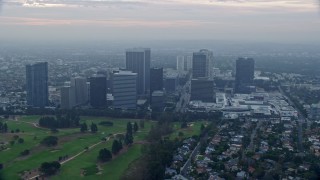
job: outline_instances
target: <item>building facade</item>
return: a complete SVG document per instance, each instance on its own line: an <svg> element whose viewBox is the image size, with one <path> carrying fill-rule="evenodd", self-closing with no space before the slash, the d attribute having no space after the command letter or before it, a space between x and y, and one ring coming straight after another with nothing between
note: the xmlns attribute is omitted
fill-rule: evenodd
<svg viewBox="0 0 320 180"><path fill-rule="evenodd" d="M249 87L253 85L254 75L254 69L255 63L254 59L250 58L239 58L236 62L236 67L235 86L235 92L238 93L249 93L250 89L252 89Z"/></svg>
<svg viewBox="0 0 320 180"><path fill-rule="evenodd" d="M133 73L129 71L120 71L113 74L113 99L114 97L113 104L114 108L127 109L136 109L137 103L137 73Z"/></svg>
<svg viewBox="0 0 320 180"><path fill-rule="evenodd" d="M157 91L162 91L163 89L163 68L151 68L150 71L150 92L152 95L152 92Z"/></svg>
<svg viewBox="0 0 320 180"><path fill-rule="evenodd" d="M29 106L42 108L49 105L49 101L48 99L49 95L48 90L48 63L46 62L40 62L42 63L38 63L26 66L26 83L27 99L27 103Z"/></svg>
<svg viewBox="0 0 320 180"><path fill-rule="evenodd" d="M173 93L175 92L178 85L178 76L169 76L165 78L165 91L168 93Z"/></svg>
<svg viewBox="0 0 320 180"><path fill-rule="evenodd" d="M131 71L134 73L137 73L137 87L138 95L147 95L150 89L150 68L151 54L151 50L147 48L133 48L135 49L130 49L126 50L126 70Z"/></svg>
<svg viewBox="0 0 320 180"><path fill-rule="evenodd" d="M107 90L106 83L106 76L102 75L95 75L91 77L90 78L90 105L95 108L103 108L107 106L106 101L107 103L106 94L106 88Z"/></svg>
<svg viewBox="0 0 320 180"><path fill-rule="evenodd" d="M214 100L214 84L213 80L208 80L205 78L203 79L192 79L191 84L191 100L193 101L197 100L198 101L209 102L213 102Z"/></svg>
<svg viewBox="0 0 320 180"><path fill-rule="evenodd" d="M75 103L76 105L80 105L84 104L88 102L88 96L89 98L87 84L87 79L85 78L80 77L76 77L71 79L71 85L74 89L75 99Z"/></svg>
<svg viewBox="0 0 320 180"><path fill-rule="evenodd" d="M151 108L153 112L162 112L164 109L164 92L162 91L155 91L152 93L152 97Z"/></svg>
<svg viewBox="0 0 320 180"><path fill-rule="evenodd" d="M65 86L60 88L60 99L61 97L60 102L61 102L60 107L62 109L72 109L76 104L75 95L75 91L73 87L69 86Z"/></svg>
<svg viewBox="0 0 320 180"><path fill-rule="evenodd" d="M192 65L192 70L193 78L210 78L212 77L213 59L213 55L212 51L211 51L203 49L198 52L194 52L193 54Z"/></svg>

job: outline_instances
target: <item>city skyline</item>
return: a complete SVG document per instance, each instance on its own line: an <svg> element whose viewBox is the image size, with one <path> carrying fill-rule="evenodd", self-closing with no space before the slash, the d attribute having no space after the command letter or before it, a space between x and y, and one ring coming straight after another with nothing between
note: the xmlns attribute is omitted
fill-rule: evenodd
<svg viewBox="0 0 320 180"><path fill-rule="evenodd" d="M40 41L87 40L157 40L188 40L193 39L206 40L210 39L260 41L265 42L277 42L314 43L319 41L315 38L320 29L318 1L309 0L305 1L299 0L292 1L278 0L260 0L222 1L214 0L210 1L200 0L196 1L192 0L153 1L139 0L118 1L114 0L102 1L95 1L49 0L41 1L31 0L27 1L13 0L2 0L2 10L0 14L0 24L3 28L0 35L0 39Z"/></svg>

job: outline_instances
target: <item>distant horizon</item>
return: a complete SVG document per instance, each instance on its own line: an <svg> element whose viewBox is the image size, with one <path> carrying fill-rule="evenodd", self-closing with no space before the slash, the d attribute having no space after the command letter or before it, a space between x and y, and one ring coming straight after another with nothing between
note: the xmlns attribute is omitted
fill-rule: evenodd
<svg viewBox="0 0 320 180"><path fill-rule="evenodd" d="M72 0L31 0L27 1L19 0L2 0L0 11L0 40L13 41L51 42L58 41L67 43L71 41L95 41L99 40L110 41L189 40L197 40L218 39L226 41L261 42L281 43L288 44L292 43L299 44L320 44L319 38L320 24L319 1L311 0L297 0L293 1L279 0L243 0L239 1L227 0L214 0L210 1L204 0L166 0L162 1L148 0L103 0L99 1L93 0L76 1Z"/></svg>

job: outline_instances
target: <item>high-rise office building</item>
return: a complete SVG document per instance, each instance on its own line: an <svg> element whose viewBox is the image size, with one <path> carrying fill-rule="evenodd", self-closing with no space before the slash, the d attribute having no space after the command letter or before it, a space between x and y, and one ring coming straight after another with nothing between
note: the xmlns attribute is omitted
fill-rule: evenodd
<svg viewBox="0 0 320 180"><path fill-rule="evenodd" d="M162 91L163 89L163 68L151 68L150 71L150 93L151 95L153 91L158 91L158 90Z"/></svg>
<svg viewBox="0 0 320 180"><path fill-rule="evenodd" d="M181 73L185 71L185 63L186 65L185 57L183 56L177 56L176 69L179 73Z"/></svg>
<svg viewBox="0 0 320 180"><path fill-rule="evenodd" d="M114 97L113 105L115 108L128 109L136 109L137 103L137 73L133 73L129 71L120 71L113 74L113 99Z"/></svg>
<svg viewBox="0 0 320 180"><path fill-rule="evenodd" d="M198 52L194 52L193 55L192 64L192 68L193 78L211 78L213 63L213 55L212 51L211 51L203 49Z"/></svg>
<svg viewBox="0 0 320 180"><path fill-rule="evenodd" d="M235 89L236 93L249 93L249 87L253 85L254 75L254 63L255 65L254 59L250 58L238 58L238 60L236 62L236 70L235 85Z"/></svg>
<svg viewBox="0 0 320 180"><path fill-rule="evenodd" d="M190 71L188 70L192 69L192 56L177 56L176 69L178 72L180 74L186 71Z"/></svg>
<svg viewBox="0 0 320 180"><path fill-rule="evenodd" d="M61 101L60 99L61 104L60 105L61 109L72 109L76 104L75 96L75 92L74 87L69 86L65 86L60 88L60 95Z"/></svg>
<svg viewBox="0 0 320 180"><path fill-rule="evenodd" d="M208 80L205 78L203 78L198 79L192 79L191 84L191 100L197 100L205 102L213 102L214 100L214 84L213 80Z"/></svg>
<svg viewBox="0 0 320 180"><path fill-rule="evenodd" d="M75 92L74 91L75 97L75 104L78 105L84 104L87 103L88 99L89 95L88 97L87 79L85 78L80 77L76 77L71 79L71 85L73 88Z"/></svg>
<svg viewBox="0 0 320 180"><path fill-rule="evenodd" d="M97 108L101 108L106 107L106 100L107 102L106 95L106 76L102 75L95 75L91 77L90 78L90 102L91 106Z"/></svg>
<svg viewBox="0 0 320 180"><path fill-rule="evenodd" d="M130 49L126 50L126 70L131 71L134 73L137 73L137 87L138 95L145 95L149 92L150 88L150 68L151 54L151 50L147 48L133 48L135 49Z"/></svg>
<svg viewBox="0 0 320 180"><path fill-rule="evenodd" d="M49 101L48 98L48 63L46 62L40 62L42 63L38 63L26 66L26 81L27 99L27 103L29 106L36 107L43 107L47 106Z"/></svg>
<svg viewBox="0 0 320 180"><path fill-rule="evenodd" d="M194 57L190 56L186 56L185 59L185 70L188 71L192 69L192 58Z"/></svg>
<svg viewBox="0 0 320 180"><path fill-rule="evenodd" d="M162 112L164 108L164 92L162 91L155 91L152 93L152 97L151 108L153 112Z"/></svg>
<svg viewBox="0 0 320 180"><path fill-rule="evenodd" d="M165 88L166 92L170 93L174 93L175 92L178 85L178 76L173 74L174 75L167 76L165 79Z"/></svg>

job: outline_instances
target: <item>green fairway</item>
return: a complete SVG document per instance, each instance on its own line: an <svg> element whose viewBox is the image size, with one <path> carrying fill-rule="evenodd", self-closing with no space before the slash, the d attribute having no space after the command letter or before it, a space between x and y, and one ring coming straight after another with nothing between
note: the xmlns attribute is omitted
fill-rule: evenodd
<svg viewBox="0 0 320 180"><path fill-rule="evenodd" d="M11 141L14 135L17 135L26 141L22 144L15 143L14 145L6 145L10 148L0 152L0 162L4 164L5 168L3 171L3 175L5 179L19 179L20 173L26 171L38 168L42 162L58 160L59 157L68 155L70 157L83 151L85 148L102 141L100 140L113 134L124 133L126 130L126 126L128 122L138 122L138 120L101 118L93 117L81 117L81 123L86 122L90 128L91 122L98 124L102 121L108 121L113 122L113 126L109 127L98 125L98 131L96 134L86 133L80 133L80 128L59 129L59 133L51 134L50 130L35 127L33 123L37 123L39 116L23 116L25 117L20 117L18 121L11 120L7 121L10 130L19 129L21 133L8 133L1 136L0 141ZM110 150L113 139L110 139L110 141L102 143L63 165L61 171L57 177L57 179L61 179L63 177L69 177L80 178L83 169L87 169L92 170L97 161L97 156L100 149L106 147ZM41 140L48 135L53 135L59 138L58 146L50 148L39 145ZM151 122L146 122L144 129L135 134L135 139L136 141L144 139L151 126ZM30 149L31 154L22 158L19 153L26 149ZM93 175L82 177L84 178L89 178ZM93 174L97 178L101 176ZM128 152L132 151L130 148Z"/></svg>
<svg viewBox="0 0 320 180"><path fill-rule="evenodd" d="M103 168L104 169L103 174L104 174L106 179L115 180L120 178L127 169L131 163L132 162L140 157L141 157L142 153L141 151L142 145L138 144L136 144L129 148L127 152L119 156L115 161L111 161L111 162L104 165Z"/></svg>
<svg viewBox="0 0 320 180"><path fill-rule="evenodd" d="M8 142L13 141L15 134L24 140L24 144L19 144L16 139L14 145L6 144L8 148L4 151L0 151L0 162L4 164L3 179L20 179L21 173L37 169L43 162L56 161L61 157L67 156L72 157L78 154L78 156L62 165L61 169L57 175L50 178L51 179L111 179L120 179L131 163L142 156L141 150L150 129L155 122L151 121L144 121L145 128L138 130L134 135L134 143L130 148L125 148L109 162L100 164L97 159L100 149L105 148L111 150L112 143L117 134L121 134L125 133L128 122L139 122L139 120L125 119L116 119L101 117L81 117L80 123L86 123L89 128L92 122L98 125L98 133L92 133L89 132L81 133L79 128L58 129L58 132L53 134L49 129L41 128L37 127L37 123L40 116L24 116L11 120L5 120L9 127L10 133L3 134L0 138L0 142ZM196 122L188 123L188 128L180 129L180 123L173 123L174 132L169 137L174 138L179 137L179 132L183 132L183 137L189 137L193 135L199 135L201 124L205 124L208 122L202 121ZM58 145L54 147L46 147L40 144L41 140L50 135L57 136L59 139ZM26 149L30 150L30 155L22 157L20 153ZM103 121L113 122L113 126L107 126L99 125ZM11 133L11 130L16 131L17 128L21 131L18 133ZM85 151L85 149L95 144L95 146ZM107 142L101 140L107 138Z"/></svg>

